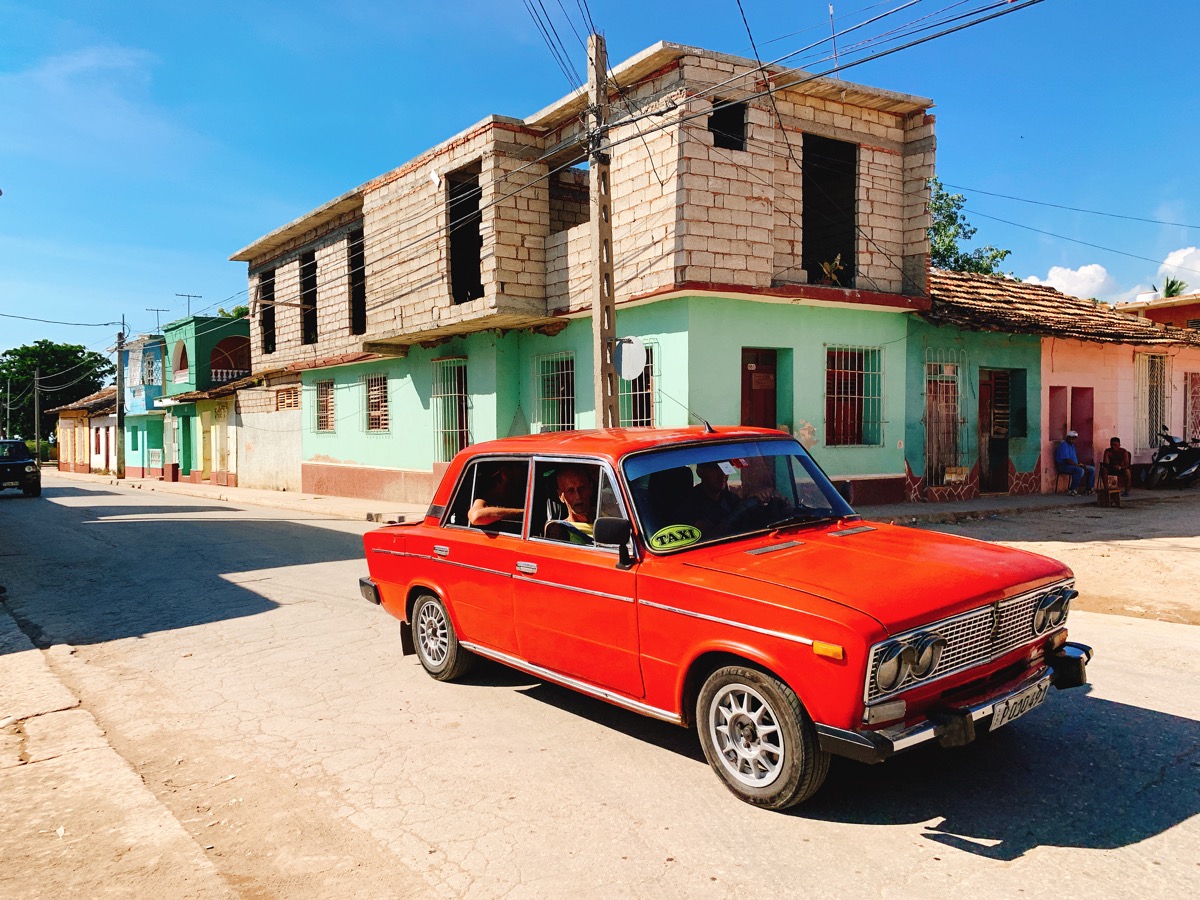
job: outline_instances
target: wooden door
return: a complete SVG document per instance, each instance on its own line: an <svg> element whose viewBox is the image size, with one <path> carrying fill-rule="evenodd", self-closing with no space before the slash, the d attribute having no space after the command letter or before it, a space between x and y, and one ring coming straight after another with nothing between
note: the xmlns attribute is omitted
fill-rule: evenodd
<svg viewBox="0 0 1200 900"><path fill-rule="evenodd" d="M776 377L777 371L777 352L771 349L742 348L741 425L770 428L775 428L778 422Z"/></svg>

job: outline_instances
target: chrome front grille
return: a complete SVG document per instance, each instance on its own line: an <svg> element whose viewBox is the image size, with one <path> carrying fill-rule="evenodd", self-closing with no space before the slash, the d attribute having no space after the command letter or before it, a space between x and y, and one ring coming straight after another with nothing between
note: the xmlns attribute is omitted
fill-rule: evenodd
<svg viewBox="0 0 1200 900"><path fill-rule="evenodd" d="M903 691L917 682L926 683L990 661L1017 647L1032 641L1037 637L1033 625L1034 613L1041 599L1049 594L1073 587L1073 581L1064 581L911 630L874 646L871 653L865 701L869 703ZM888 693L878 686L875 676L880 655L889 644L909 638L926 631L935 631L946 639L947 646L933 672L921 680L910 672L898 686Z"/></svg>

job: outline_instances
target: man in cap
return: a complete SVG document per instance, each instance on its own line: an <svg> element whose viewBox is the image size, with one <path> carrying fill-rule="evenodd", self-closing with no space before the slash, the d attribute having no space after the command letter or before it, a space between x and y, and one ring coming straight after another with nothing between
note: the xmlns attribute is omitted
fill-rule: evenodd
<svg viewBox="0 0 1200 900"><path fill-rule="evenodd" d="M1068 494L1075 495L1079 492L1080 480L1084 481L1084 493L1092 493L1095 476L1095 468L1090 465L1081 465L1078 459L1075 444L1078 434L1075 430L1070 430L1059 444L1055 452L1055 460L1056 470L1060 473L1070 475Z"/></svg>

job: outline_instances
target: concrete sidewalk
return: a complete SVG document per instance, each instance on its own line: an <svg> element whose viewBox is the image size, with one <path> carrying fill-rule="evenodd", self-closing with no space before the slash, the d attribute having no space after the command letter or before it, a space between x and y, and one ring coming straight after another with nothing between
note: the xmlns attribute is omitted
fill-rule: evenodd
<svg viewBox="0 0 1200 900"><path fill-rule="evenodd" d="M141 779L136 771L112 748L95 719L49 667L48 659L75 651L67 646L53 646L44 651L36 648L4 606L5 593L0 588L0 791L5 799L0 831L0 896L15 898L141 896L148 890L162 897L221 898L236 897L202 849Z"/></svg>
<svg viewBox="0 0 1200 900"><path fill-rule="evenodd" d="M132 490L156 491L198 497L213 501L269 507L307 513L317 516L383 523L420 520L428 508L424 505L292 492L221 486L209 483L167 482L150 479L118 479L108 475L88 475L45 470L44 477L84 481ZM856 510L866 520L903 524L956 522L962 519L996 515L1006 515L1055 508L1096 504L1093 495L1038 494L1016 496L1002 495L985 496L973 500L942 503L906 503L856 506ZM1134 489L1131 497L1121 499L1123 504L1140 504L1175 495L1176 491L1150 491Z"/></svg>

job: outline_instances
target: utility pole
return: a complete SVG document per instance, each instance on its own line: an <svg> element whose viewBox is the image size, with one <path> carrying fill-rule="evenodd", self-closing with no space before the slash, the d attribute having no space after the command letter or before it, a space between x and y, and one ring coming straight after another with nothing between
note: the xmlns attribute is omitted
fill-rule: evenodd
<svg viewBox="0 0 1200 900"><path fill-rule="evenodd" d="M122 330L118 332L116 343L116 421L115 434L116 478L119 480L125 477L124 445L124 355L125 323L122 317Z"/></svg>
<svg viewBox="0 0 1200 900"><path fill-rule="evenodd" d="M192 299L202 299L202 295L195 295L183 293L176 293L175 296L182 297L187 299L187 313L190 318L190 303Z"/></svg>
<svg viewBox="0 0 1200 900"><path fill-rule="evenodd" d="M6 390L7 388L6 403L5 430L4 435L6 439L10 437L11 433L11 374L6 379Z"/></svg>
<svg viewBox="0 0 1200 900"><path fill-rule="evenodd" d="M33 388L35 431L35 458L40 469L41 459L40 434L40 402L39 391L40 369L35 368Z"/></svg>
<svg viewBox="0 0 1200 900"><path fill-rule="evenodd" d="M615 325L614 268L612 254L612 229L610 199L610 158L602 149L608 130L609 110L606 43L602 36L592 33L589 37L589 102L588 143L590 208L589 233L593 261L591 293L592 307L596 426L600 428L618 427L619 420L618 384L614 361Z"/></svg>

